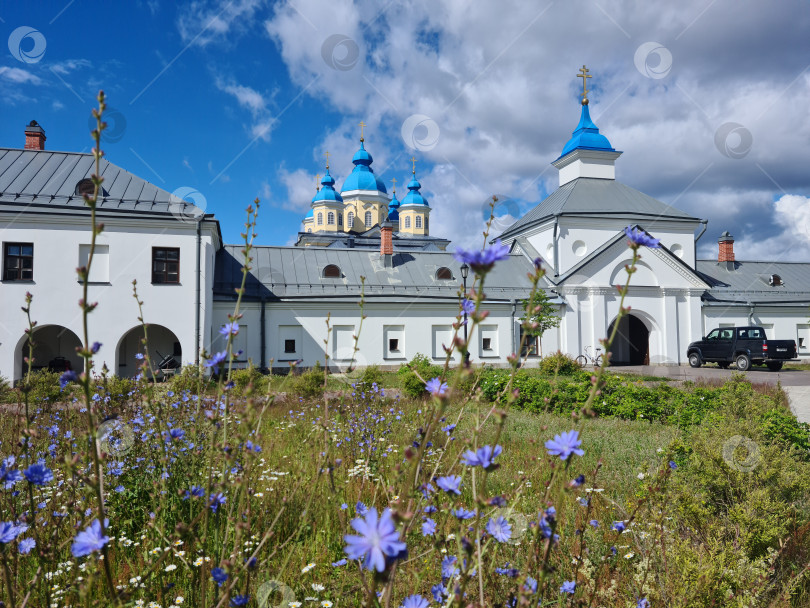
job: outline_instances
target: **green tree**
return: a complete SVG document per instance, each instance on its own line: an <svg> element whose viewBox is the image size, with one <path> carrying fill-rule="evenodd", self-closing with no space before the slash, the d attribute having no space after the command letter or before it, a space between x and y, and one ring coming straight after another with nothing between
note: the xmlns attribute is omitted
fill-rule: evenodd
<svg viewBox="0 0 810 608"><path fill-rule="evenodd" d="M558 314L557 307L550 301L548 296L544 290L538 288L530 297L522 302L524 313L520 320L524 335L534 338L537 337L539 342L540 354L542 357L542 335L549 329L558 327L561 322L561 318Z"/></svg>

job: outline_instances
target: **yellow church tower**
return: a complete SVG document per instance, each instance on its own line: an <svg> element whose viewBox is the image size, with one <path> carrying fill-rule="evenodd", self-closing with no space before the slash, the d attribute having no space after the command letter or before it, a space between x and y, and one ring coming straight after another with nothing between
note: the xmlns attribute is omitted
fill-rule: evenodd
<svg viewBox="0 0 810 608"><path fill-rule="evenodd" d="M375 175L371 166L373 158L365 149L362 128L366 125L361 121L360 148L354 156L351 162L356 166L345 180L341 189L341 195L344 202L344 220L345 230L362 233L383 222L387 218L389 199L384 182Z"/></svg>
<svg viewBox="0 0 810 608"><path fill-rule="evenodd" d="M412 178L407 187L409 191L402 200L398 209L399 231L407 234L422 235L426 236L429 235L429 220L430 208L428 202L420 192L421 184L417 179L415 173L415 165L416 159L412 158L413 165L412 174Z"/></svg>

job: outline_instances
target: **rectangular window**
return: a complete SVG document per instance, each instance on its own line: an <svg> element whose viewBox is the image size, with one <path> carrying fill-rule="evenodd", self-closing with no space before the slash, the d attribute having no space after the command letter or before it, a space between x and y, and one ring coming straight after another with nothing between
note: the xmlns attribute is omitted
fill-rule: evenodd
<svg viewBox="0 0 810 608"><path fill-rule="evenodd" d="M303 348L305 343L303 329L300 325L278 325L278 331L276 357L276 361L293 361L304 358Z"/></svg>
<svg viewBox="0 0 810 608"><path fill-rule="evenodd" d="M332 359L336 361L351 361L355 355L354 348L354 341L355 325L336 325L333 329L333 337L332 344L333 348Z"/></svg>
<svg viewBox="0 0 810 608"><path fill-rule="evenodd" d="M487 351L492 350L491 343L491 338L483 338L482 340L482 344L483 350Z"/></svg>
<svg viewBox="0 0 810 608"><path fill-rule="evenodd" d="M797 327L797 340L796 340L798 349L806 353L810 347L810 324L798 324Z"/></svg>
<svg viewBox="0 0 810 608"><path fill-rule="evenodd" d="M399 340L396 338L392 338L390 339L389 340L389 351L392 352L399 352Z"/></svg>
<svg viewBox="0 0 810 608"><path fill-rule="evenodd" d="M538 356L538 348L537 337L524 334L523 328L520 329L521 351L521 357L529 356L534 357Z"/></svg>
<svg viewBox="0 0 810 608"><path fill-rule="evenodd" d="M405 355L405 346L404 325L383 325L383 357L386 359L403 360Z"/></svg>
<svg viewBox="0 0 810 608"><path fill-rule="evenodd" d="M179 284L179 248L168 248L152 247L152 284Z"/></svg>
<svg viewBox="0 0 810 608"><path fill-rule="evenodd" d="M480 338L480 357L498 357L498 326L482 324L478 327Z"/></svg>
<svg viewBox="0 0 810 608"><path fill-rule="evenodd" d="M3 281L29 281L33 280L33 243L4 243L4 260Z"/></svg>
<svg viewBox="0 0 810 608"><path fill-rule="evenodd" d="M296 351L295 339L286 339L284 342L284 352L290 354L294 354Z"/></svg>

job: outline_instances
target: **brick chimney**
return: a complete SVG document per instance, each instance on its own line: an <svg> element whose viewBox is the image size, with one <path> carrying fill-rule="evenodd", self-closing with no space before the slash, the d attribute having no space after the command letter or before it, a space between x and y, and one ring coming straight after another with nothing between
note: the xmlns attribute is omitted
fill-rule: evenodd
<svg viewBox="0 0 810 608"><path fill-rule="evenodd" d="M25 135L26 139L24 148L34 150L44 150L44 143L46 139L45 133L41 126L33 119L25 129Z"/></svg>
<svg viewBox="0 0 810 608"><path fill-rule="evenodd" d="M385 267L389 268L393 265L392 261L393 251L392 233L393 231L391 222L387 219L380 225L381 235L381 245L380 254Z"/></svg>
<svg viewBox="0 0 810 608"><path fill-rule="evenodd" d="M721 235L718 241L719 245L718 262L720 264L725 264L728 269L733 270L735 267L735 256L733 246L734 242L734 238L728 231L724 231Z"/></svg>

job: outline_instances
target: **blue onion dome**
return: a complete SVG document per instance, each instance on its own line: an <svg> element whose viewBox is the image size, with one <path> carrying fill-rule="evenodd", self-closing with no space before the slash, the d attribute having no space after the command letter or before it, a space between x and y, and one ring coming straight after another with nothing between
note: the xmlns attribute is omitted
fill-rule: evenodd
<svg viewBox="0 0 810 608"><path fill-rule="evenodd" d="M352 161L355 166L351 173L344 182L341 192L358 190L375 191L387 194L386 187L382 180L375 176L371 167L373 160L372 155L365 150L362 138L360 148L354 156Z"/></svg>
<svg viewBox="0 0 810 608"><path fill-rule="evenodd" d="M314 213L313 209L310 209L307 214L306 213L305 219L312 218L314 217Z"/></svg>
<svg viewBox="0 0 810 608"><path fill-rule="evenodd" d="M393 190L392 199L388 206L388 220L393 221L399 221L399 209L401 204L399 200L397 199L395 190Z"/></svg>
<svg viewBox="0 0 810 608"><path fill-rule="evenodd" d="M322 187L312 200L313 203L324 201L329 202L344 202L341 196L334 188L335 181L330 174L327 166L326 173L321 182Z"/></svg>
<svg viewBox="0 0 810 608"><path fill-rule="evenodd" d="M408 192L401 202L401 206L416 205L429 206L428 202L420 192L421 184L417 179L414 170L412 178L408 185Z"/></svg>
<svg viewBox="0 0 810 608"><path fill-rule="evenodd" d="M598 129L591 119L589 113L588 105L583 103L582 108L581 118L571 138L566 144L562 151L560 158L576 149L615 151L606 137L600 134Z"/></svg>

